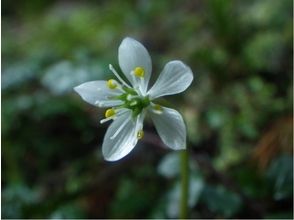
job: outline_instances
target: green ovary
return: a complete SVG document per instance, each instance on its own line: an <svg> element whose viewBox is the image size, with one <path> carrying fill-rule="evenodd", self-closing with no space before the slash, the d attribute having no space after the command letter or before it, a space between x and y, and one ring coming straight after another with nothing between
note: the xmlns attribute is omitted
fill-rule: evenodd
<svg viewBox="0 0 294 220"><path fill-rule="evenodd" d="M150 101L148 96L146 97L136 97L130 100L125 100L125 104L122 106L124 107L132 110L133 114L133 117L135 117L141 113L143 109L149 106L150 105Z"/></svg>
<svg viewBox="0 0 294 220"><path fill-rule="evenodd" d="M150 105L150 100L148 96L145 97L139 96L135 90L128 88L123 88L126 93L114 98L117 99L121 100L125 103L119 107L131 109L133 113L133 117L135 117L139 115L142 111L142 110Z"/></svg>

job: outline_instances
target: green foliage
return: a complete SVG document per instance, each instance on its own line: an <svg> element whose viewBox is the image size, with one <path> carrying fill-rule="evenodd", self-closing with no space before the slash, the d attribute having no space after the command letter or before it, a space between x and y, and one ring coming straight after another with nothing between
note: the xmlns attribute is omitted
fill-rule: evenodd
<svg viewBox="0 0 294 220"><path fill-rule="evenodd" d="M221 186L211 186L207 185L204 190L202 196L203 203L207 204L208 209L220 215L225 218L229 218L233 216L234 214L238 212L241 207L242 201L241 203L241 198L236 194L227 190Z"/></svg>
<svg viewBox="0 0 294 220"><path fill-rule="evenodd" d="M162 149L153 128L147 123L144 127L146 135L132 155L114 164L105 163L101 156L101 146L107 125L98 125L104 111L84 103L73 91L73 87L87 81L113 78L108 69L109 62L118 67L117 48L123 37L130 36L142 41L152 55L154 73L151 80L155 80L167 60L180 59L192 67L195 79L191 87L184 93L169 99L184 116L187 125L188 139L190 150L190 192L189 196L190 218L293 218L293 156L291 152L293 142L286 134L294 131L279 132L271 128L279 119L292 118L293 96L293 56L292 41L293 37L292 0L240 1L221 0L119 1L38 1L34 0L13 2L8 0L2 2L2 110L1 114L2 142L2 218L177 218L179 197L179 163L178 152L171 153ZM266 150L258 160L251 154L264 144ZM265 168L257 169L257 165L262 158L270 161ZM270 151L274 152L272 157L267 158Z"/></svg>
<svg viewBox="0 0 294 220"><path fill-rule="evenodd" d="M111 203L110 210L109 218L134 218L139 215L143 215L147 216L149 211L153 210L154 202L156 202L157 196L160 195L159 188L155 187L155 181L159 181L156 176L156 172L147 166L142 166L142 167L135 169L135 176L129 177L122 177L118 185L113 202ZM132 181L135 177L136 181Z"/></svg>
<svg viewBox="0 0 294 220"><path fill-rule="evenodd" d="M23 213L26 207L27 206L38 203L40 199L40 191L31 189L23 184L17 183L16 184L6 187L4 191L2 191L2 199L3 207L2 205L3 210L2 215L6 217L7 218L22 218L24 213Z"/></svg>
<svg viewBox="0 0 294 220"><path fill-rule="evenodd" d="M79 205L72 203L70 204L68 204L60 206L58 209L53 211L49 217L51 219L62 219L79 218L84 218L85 215L83 211L80 207Z"/></svg>
<svg viewBox="0 0 294 220"><path fill-rule="evenodd" d="M293 194L293 157L292 157L288 155L282 155L272 162L267 172L267 176L269 180L273 183L274 191L274 195L273 195L276 200L279 200L284 199L292 196Z"/></svg>

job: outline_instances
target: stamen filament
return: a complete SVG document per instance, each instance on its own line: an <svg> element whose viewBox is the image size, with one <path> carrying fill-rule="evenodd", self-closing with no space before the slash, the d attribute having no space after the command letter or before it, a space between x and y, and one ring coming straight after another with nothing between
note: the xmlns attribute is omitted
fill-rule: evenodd
<svg viewBox="0 0 294 220"><path fill-rule="evenodd" d="M100 119L100 124L102 124L115 118L113 117L107 117L109 118L105 118L101 120Z"/></svg>
<svg viewBox="0 0 294 220"><path fill-rule="evenodd" d="M135 72L133 70L131 73L132 80L134 83L134 89L138 92L141 97L143 94L141 90L141 82L140 78L142 77L139 77L139 78L135 76Z"/></svg>
<svg viewBox="0 0 294 220"><path fill-rule="evenodd" d="M139 115L137 116L135 129L136 133L136 137L138 140L144 137L143 124L142 122L145 116L145 111L144 111Z"/></svg>
<svg viewBox="0 0 294 220"><path fill-rule="evenodd" d="M109 68L114 74L120 82L124 85L129 88L131 88L119 75L112 65L110 64L109 63Z"/></svg>
<svg viewBox="0 0 294 220"><path fill-rule="evenodd" d="M100 108L107 107L119 106L120 105L124 103L120 100L106 100L104 101L97 101L94 103L100 107Z"/></svg>
<svg viewBox="0 0 294 220"><path fill-rule="evenodd" d="M101 125L102 124L113 119L114 120L119 116L123 115L125 113L129 111L126 109L122 109L116 108L112 110L114 110L115 111L115 115L109 117L103 118L105 119L100 120Z"/></svg>

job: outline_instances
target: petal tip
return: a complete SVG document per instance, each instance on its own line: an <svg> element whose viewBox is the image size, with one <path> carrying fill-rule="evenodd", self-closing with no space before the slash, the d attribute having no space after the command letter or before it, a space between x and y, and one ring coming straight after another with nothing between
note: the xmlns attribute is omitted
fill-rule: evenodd
<svg viewBox="0 0 294 220"><path fill-rule="evenodd" d="M73 89L76 93L80 94L80 84L79 86L75 86Z"/></svg>
<svg viewBox="0 0 294 220"><path fill-rule="evenodd" d="M133 38L128 36L126 37L122 40L122 42L129 41L137 41Z"/></svg>
<svg viewBox="0 0 294 220"><path fill-rule="evenodd" d="M178 150L176 151L181 150L186 150L186 144L182 144L184 145L172 146L167 146L169 147L173 150Z"/></svg>
<svg viewBox="0 0 294 220"><path fill-rule="evenodd" d="M114 162L120 160L126 156L127 155L122 156L124 155L120 155L114 154L108 155L105 151L104 152L102 148L102 153L104 160L105 160L109 162Z"/></svg>
<svg viewBox="0 0 294 220"><path fill-rule="evenodd" d="M116 162L114 161L120 160L115 158L109 157L105 157L107 156L103 155L105 161L112 162Z"/></svg>

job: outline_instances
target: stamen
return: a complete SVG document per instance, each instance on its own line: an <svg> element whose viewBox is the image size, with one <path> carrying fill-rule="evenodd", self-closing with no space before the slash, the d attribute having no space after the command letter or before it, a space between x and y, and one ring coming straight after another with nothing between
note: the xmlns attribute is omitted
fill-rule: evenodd
<svg viewBox="0 0 294 220"><path fill-rule="evenodd" d="M138 140L143 138L144 137L143 124L144 123L142 123L145 116L145 111L144 111L139 115L137 117L135 129L136 132L137 130L137 132L136 136Z"/></svg>
<svg viewBox="0 0 294 220"><path fill-rule="evenodd" d="M110 118L105 118L101 120L100 121L101 125L102 124L115 118L111 117L108 117Z"/></svg>
<svg viewBox="0 0 294 220"><path fill-rule="evenodd" d="M144 76L145 71L144 70L142 67L136 67L133 72L134 72L134 75L138 77L143 78Z"/></svg>
<svg viewBox="0 0 294 220"><path fill-rule="evenodd" d="M110 64L109 63L109 68L121 83L125 86L129 88L131 88L119 75L112 65Z"/></svg>
<svg viewBox="0 0 294 220"><path fill-rule="evenodd" d="M94 103L100 107L100 108L109 107L118 106L123 104L124 103L120 100L104 100L106 101L102 100L104 101L97 101Z"/></svg>
<svg viewBox="0 0 294 220"><path fill-rule="evenodd" d="M107 87L111 89L116 89L118 85L116 81L113 79L111 79L107 81Z"/></svg>
<svg viewBox="0 0 294 220"><path fill-rule="evenodd" d="M138 101L135 100L131 102L130 105L130 106L134 106L138 104Z"/></svg>
<svg viewBox="0 0 294 220"><path fill-rule="evenodd" d="M141 86L140 86L144 80L144 78L142 77L137 78L139 77L137 77L134 70L130 72L132 73L130 74L132 78L132 81L135 82L133 86L134 88L140 96L143 96L143 94L141 90Z"/></svg>
<svg viewBox="0 0 294 220"><path fill-rule="evenodd" d="M144 136L144 131L143 130L139 130L137 133L137 139L142 139Z"/></svg>
<svg viewBox="0 0 294 220"><path fill-rule="evenodd" d="M107 109L105 113L105 118L109 118L115 115L116 114L114 109L112 107L111 109Z"/></svg>
<svg viewBox="0 0 294 220"><path fill-rule="evenodd" d="M105 118L101 120L100 121L101 125L102 124L113 119L114 120L119 116L123 115L125 113L129 111L126 109L113 109L115 112L116 113L112 116L108 117L106 116L107 112L106 110L105 115L106 118ZM112 109L107 109L110 110Z"/></svg>
<svg viewBox="0 0 294 220"><path fill-rule="evenodd" d="M132 99L132 95L130 94L128 94L126 98L126 100L131 101Z"/></svg>
<svg viewBox="0 0 294 220"><path fill-rule="evenodd" d="M156 104L153 106L154 110L158 111L162 111L162 107L160 105Z"/></svg>
<svg viewBox="0 0 294 220"><path fill-rule="evenodd" d="M153 112L157 114L162 114L163 110L162 106L157 104L155 104L151 107L153 108Z"/></svg>

